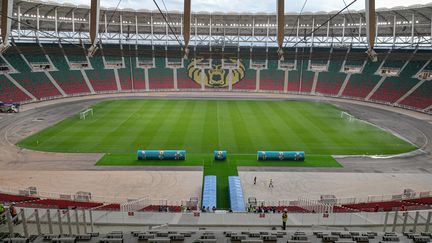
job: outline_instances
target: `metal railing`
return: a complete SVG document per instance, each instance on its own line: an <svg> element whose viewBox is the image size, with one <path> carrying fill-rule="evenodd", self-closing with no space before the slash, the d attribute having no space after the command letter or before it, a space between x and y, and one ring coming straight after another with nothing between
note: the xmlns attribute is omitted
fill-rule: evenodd
<svg viewBox="0 0 432 243"><path fill-rule="evenodd" d="M19 233L26 237L30 235L53 234L79 235L83 233L94 232L95 228L99 228L103 226L114 226L119 229L124 230L131 226L151 226L164 225L188 227L222 227L276 227L281 225L281 214L277 213L271 214L231 213L165 213L129 212L108 212L93 210L64 210L19 208L18 216L13 218L6 212L6 226L0 225L0 232L7 232L11 234ZM356 230L363 229L381 230L385 232L426 232L430 231L430 226L432 218L432 210L421 210L423 211L387 212L367 213L369 212L355 213L321 214L317 213L313 214L292 213L288 215L287 227L344 227L347 231L351 228Z"/></svg>

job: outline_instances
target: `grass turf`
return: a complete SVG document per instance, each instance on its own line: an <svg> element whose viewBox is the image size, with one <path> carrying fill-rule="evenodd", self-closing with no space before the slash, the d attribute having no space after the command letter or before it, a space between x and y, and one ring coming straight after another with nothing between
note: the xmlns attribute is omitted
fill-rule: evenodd
<svg viewBox="0 0 432 243"><path fill-rule="evenodd" d="M218 207L227 207L227 176L237 174L237 166L297 166L336 167L341 166L330 155L338 155L377 154L381 155L402 153L414 150L414 146L385 131L360 121L340 118L341 111L336 106L320 103L288 101L200 100L113 100L100 103L94 106L94 116L82 121L78 115L66 119L53 126L31 136L18 143L19 146L35 150L63 152L95 152L106 153L97 165L158 166L204 166L204 175L218 175ZM187 161L136 161L136 149L187 149ZM306 162L255 161L257 150L298 150L306 152ZM228 150L228 160L224 162L213 161L212 154L214 149Z"/></svg>

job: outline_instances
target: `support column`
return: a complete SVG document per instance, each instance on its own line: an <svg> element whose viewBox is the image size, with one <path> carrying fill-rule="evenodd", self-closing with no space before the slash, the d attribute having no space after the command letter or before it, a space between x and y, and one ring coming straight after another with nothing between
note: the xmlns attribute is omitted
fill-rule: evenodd
<svg viewBox="0 0 432 243"><path fill-rule="evenodd" d="M184 54L185 58L187 58L189 53L189 49L188 47L190 39L190 35L191 15L191 0L184 0L184 4L183 23L183 29L184 49Z"/></svg>
<svg viewBox="0 0 432 243"><path fill-rule="evenodd" d="M58 10L56 7L54 10L54 17L55 31L55 35L58 36Z"/></svg>
<svg viewBox="0 0 432 243"><path fill-rule="evenodd" d="M145 83L145 87L146 91L149 91L149 75L148 70L149 70L148 68L144 68Z"/></svg>
<svg viewBox="0 0 432 243"><path fill-rule="evenodd" d="M150 27L151 31L151 44L153 47L154 32L154 30L153 17L151 14L150 18L151 17Z"/></svg>
<svg viewBox="0 0 432 243"><path fill-rule="evenodd" d="M377 61L377 55L375 51L373 50L375 42L376 32L376 26L377 28L376 21L375 4L375 0L365 0L365 4L366 6L365 10L366 22L366 31L368 47L368 51L367 52L369 56L374 62Z"/></svg>
<svg viewBox="0 0 432 243"><path fill-rule="evenodd" d="M178 90L178 86L177 75L177 68L173 68L173 80L174 90Z"/></svg>
<svg viewBox="0 0 432 243"><path fill-rule="evenodd" d="M75 32L75 16L74 11L73 9L71 14L72 20L72 40L74 40Z"/></svg>
<svg viewBox="0 0 432 243"><path fill-rule="evenodd" d="M284 1L286 0L277 0L277 42L279 49L278 48L278 53L279 59L283 59L283 49L282 51L284 38L285 24L284 5Z"/></svg>
<svg viewBox="0 0 432 243"><path fill-rule="evenodd" d="M394 20L393 25L393 47L395 46L396 40L396 15L393 16L393 22Z"/></svg>
<svg viewBox="0 0 432 243"><path fill-rule="evenodd" d="M345 42L344 38L345 40L345 34L346 22L346 18L345 15L343 21L342 36L342 41L341 41L343 45Z"/></svg>
<svg viewBox="0 0 432 243"><path fill-rule="evenodd" d="M316 92L316 87L317 85L319 72L315 72L314 75L312 88L311 90L311 94L315 94Z"/></svg>
<svg viewBox="0 0 432 243"><path fill-rule="evenodd" d="M358 29L359 35L358 34L359 40L359 42L361 42L361 38L362 26L363 22L362 24L362 17L360 17L359 20L359 31Z"/></svg>
<svg viewBox="0 0 432 243"><path fill-rule="evenodd" d="M329 36L330 26L330 22L332 21L328 21L327 25L326 38L326 42L328 42Z"/></svg>
<svg viewBox="0 0 432 243"><path fill-rule="evenodd" d="M228 90L231 91L232 91L232 86L233 70L231 69L227 70L229 71L228 76Z"/></svg>
<svg viewBox="0 0 432 243"><path fill-rule="evenodd" d="M138 43L138 34L139 36L138 27L138 18L136 14L135 17L135 36L136 46Z"/></svg>
<svg viewBox="0 0 432 243"><path fill-rule="evenodd" d="M40 22L40 18L39 7L36 7L36 28L37 30L35 34L36 34L36 35L37 40L39 36Z"/></svg>
<svg viewBox="0 0 432 243"><path fill-rule="evenodd" d="M122 89L119 76L118 71L118 69L116 68L114 68L114 75L117 88L117 91L120 92L122 91Z"/></svg>
<svg viewBox="0 0 432 243"><path fill-rule="evenodd" d="M104 28L105 36L107 36L108 32L107 30L108 26L107 18L106 11L104 13Z"/></svg>
<svg viewBox="0 0 432 243"><path fill-rule="evenodd" d="M97 50L97 45L96 47L97 39L97 35L99 31L98 28L99 28L99 24L100 4L100 0L91 0L90 19L90 41L91 45L88 50L88 54L89 56L93 56ZM107 31L106 28L105 31Z"/></svg>
<svg viewBox="0 0 432 243"><path fill-rule="evenodd" d="M259 91L260 89L260 69L256 69L256 91Z"/></svg>
<svg viewBox="0 0 432 243"><path fill-rule="evenodd" d="M203 68L201 68L201 90L203 90L204 92L205 88L205 69Z"/></svg>
<svg viewBox="0 0 432 243"><path fill-rule="evenodd" d="M412 23L411 28L412 26L411 31L411 45L414 45L414 40L415 24L415 15L413 12L412 17Z"/></svg>
<svg viewBox="0 0 432 243"><path fill-rule="evenodd" d="M120 26L120 36L119 40L120 38L120 43L122 43L123 37L123 20L121 12L119 16Z"/></svg>
<svg viewBox="0 0 432 243"><path fill-rule="evenodd" d="M17 21L18 19L17 25L18 35L18 39L20 39L21 33L21 8L20 4L17 4Z"/></svg>
<svg viewBox="0 0 432 243"><path fill-rule="evenodd" d="M2 8L1 13L2 11L1 22L1 34L2 42L0 46L0 52L2 53L9 45L9 38L11 27L11 21L13 5L13 0L3 0L2 3Z"/></svg>
<svg viewBox="0 0 432 243"><path fill-rule="evenodd" d="M195 24L195 27L194 25L195 29L195 46L197 46L198 40L198 33L197 29L198 31L197 23L197 19L195 16L195 22L194 20Z"/></svg>
<svg viewBox="0 0 432 243"><path fill-rule="evenodd" d="M267 49L268 45L269 33L270 18L268 16L267 22L266 35L265 46Z"/></svg>
<svg viewBox="0 0 432 243"><path fill-rule="evenodd" d="M212 48L212 16L210 13L209 18L209 43L210 51L212 50L211 46ZM224 42L223 46L225 43L225 31L224 32L224 37L223 44ZM225 30L225 27L224 29Z"/></svg>
<svg viewBox="0 0 432 243"><path fill-rule="evenodd" d="M288 91L288 84L289 74L289 70L287 69L285 69L284 74L284 93L287 93Z"/></svg>

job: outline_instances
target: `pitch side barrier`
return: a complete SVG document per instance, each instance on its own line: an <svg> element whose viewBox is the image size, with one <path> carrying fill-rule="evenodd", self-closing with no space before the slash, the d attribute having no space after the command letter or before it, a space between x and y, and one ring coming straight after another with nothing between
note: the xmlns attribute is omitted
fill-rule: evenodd
<svg viewBox="0 0 432 243"><path fill-rule="evenodd" d="M290 161L304 161L305 159L305 152L301 151L258 151L257 154L257 159L261 161L269 160Z"/></svg>
<svg viewBox="0 0 432 243"><path fill-rule="evenodd" d="M138 150L137 153L137 159L140 160L185 160L186 158L186 151L184 150Z"/></svg>

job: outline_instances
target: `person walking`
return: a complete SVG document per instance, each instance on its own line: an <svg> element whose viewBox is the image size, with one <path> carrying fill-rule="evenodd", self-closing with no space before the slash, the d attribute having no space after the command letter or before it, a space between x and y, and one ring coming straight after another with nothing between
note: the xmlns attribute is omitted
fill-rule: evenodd
<svg viewBox="0 0 432 243"><path fill-rule="evenodd" d="M274 180L270 179L269 186L269 188L273 188L274 186L273 185L273 181Z"/></svg>
<svg viewBox="0 0 432 243"><path fill-rule="evenodd" d="M15 207L15 203L12 203L9 207L9 211L14 224L18 224L19 222L17 216L17 211Z"/></svg>
<svg viewBox="0 0 432 243"><path fill-rule="evenodd" d="M288 209L285 209L282 215L282 229L285 230L286 230L286 223L288 219L287 210Z"/></svg>
<svg viewBox="0 0 432 243"><path fill-rule="evenodd" d="M256 175L254 178L254 183L252 184L256 185L257 179Z"/></svg>

